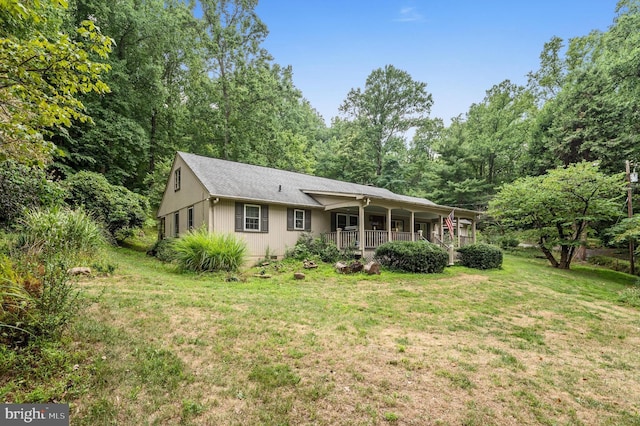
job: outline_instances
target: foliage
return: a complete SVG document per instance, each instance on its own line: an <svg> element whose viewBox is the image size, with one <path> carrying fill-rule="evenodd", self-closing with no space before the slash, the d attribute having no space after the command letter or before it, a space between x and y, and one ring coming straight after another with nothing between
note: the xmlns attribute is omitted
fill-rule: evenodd
<svg viewBox="0 0 640 426"><path fill-rule="evenodd" d="M153 246L148 252L148 254L155 257L159 260L163 262L174 262L177 258L177 254L173 246L176 240L173 238L165 238L157 240Z"/></svg>
<svg viewBox="0 0 640 426"><path fill-rule="evenodd" d="M0 160L11 159L26 163L47 162L54 146L44 141L43 134L49 133L52 127L71 127L72 120L87 121L91 119L84 112L84 106L78 95L94 92L102 94L108 92L108 86L100 80L102 74L109 69L108 65L94 61L93 56L104 60L110 51L112 40L102 34L93 21L87 20L80 22L76 31L78 40L74 40L62 31L62 18L67 2L62 0L23 2L16 1L4 2L0 14L0 111L0 136L4 142L0 146Z"/></svg>
<svg viewBox="0 0 640 426"><path fill-rule="evenodd" d="M133 234L134 230L142 227L146 219L148 210L148 202L146 197L135 193L121 186L111 185L104 176L96 173L83 171L68 178L64 183L67 190L66 202L74 207L82 207L97 220L103 224L109 235L117 241L122 241Z"/></svg>
<svg viewBox="0 0 640 426"><path fill-rule="evenodd" d="M511 184L504 185L489 206L489 213L505 228L528 231L537 241L542 251L553 266L563 269L568 269L576 249L581 243L582 235L593 222L613 219L620 214L620 199L624 191L623 175L608 176L599 171L598 166L590 163L579 163L568 167L550 170L547 175L519 179ZM560 260L555 259L552 249L556 246L561 246Z"/></svg>
<svg viewBox="0 0 640 426"><path fill-rule="evenodd" d="M56 208L49 210L28 210L18 224L19 235L14 252L14 261L0 255L0 283L1 289L0 328L2 332L0 339L9 345L23 345L36 337L55 338L76 314L78 306L78 291L67 276L67 269L81 262L93 261L105 243L102 231L87 214L80 210L72 211L60 208Z"/></svg>
<svg viewBox="0 0 640 426"><path fill-rule="evenodd" d="M171 245L176 254L176 260L183 270L187 270L198 272L237 271L245 262L247 251L246 243L233 234L217 234L208 232L204 227L195 231L191 231L177 240Z"/></svg>
<svg viewBox="0 0 640 426"><path fill-rule="evenodd" d="M407 272L428 273L441 273L448 264L449 256L445 250L434 244L424 241L415 242L401 241L395 241L382 244L375 250L375 257L382 265L394 270Z"/></svg>
<svg viewBox="0 0 640 426"><path fill-rule="evenodd" d="M359 142L363 148L352 154L357 156L362 152L367 160L373 164L374 178L379 178L385 174L384 165L389 159L401 154L404 147L404 141L401 136L409 130L420 126L427 118L433 103L432 96L426 90L426 83L416 81L405 71L396 68L392 65L387 65L371 72L366 80L364 89L351 89L340 108L341 113L351 119L350 123L354 126L355 134L354 142Z"/></svg>
<svg viewBox="0 0 640 426"><path fill-rule="evenodd" d="M466 267L484 270L485 269L490 269L501 268L503 260L503 253L499 248L491 245L478 243L479 244L471 244L457 249L457 252L460 254L461 264Z"/></svg>
<svg viewBox="0 0 640 426"><path fill-rule="evenodd" d="M640 309L640 287L636 286L635 287L631 287L624 290L620 292L619 299L617 299L621 302Z"/></svg>
<svg viewBox="0 0 640 426"><path fill-rule="evenodd" d="M607 234L614 237L612 241L614 243L622 243L630 240L635 241L640 240L640 215L635 215L630 218L625 218L607 230Z"/></svg>
<svg viewBox="0 0 640 426"><path fill-rule="evenodd" d="M94 258L99 251L106 244L102 229L81 209L75 211L56 207L49 210L28 210L19 222L17 229L19 234L17 245L22 257L44 264L48 267L52 264L59 265L63 269L74 266L83 261Z"/></svg>
<svg viewBox="0 0 640 426"><path fill-rule="evenodd" d="M514 236L506 235L499 239L499 243L500 247L504 250L516 248L520 243L520 241Z"/></svg>
<svg viewBox="0 0 640 426"><path fill-rule="evenodd" d="M314 238L310 233L302 233L298 239L295 246L287 250L285 254L285 258L292 258L298 260L304 260L316 257L327 263L335 263L340 257L340 252L335 245L321 238Z"/></svg>
<svg viewBox="0 0 640 426"><path fill-rule="evenodd" d="M61 203L63 191L58 184L48 180L45 173L41 168L28 166L9 160L0 163L0 194L0 226L14 224L16 219L20 217L24 209L31 209L39 207L48 207Z"/></svg>
<svg viewBox="0 0 640 426"><path fill-rule="evenodd" d="M612 270L626 273L630 274L630 264L629 260L623 259L619 259L614 257L599 255L597 256L591 256L587 258L588 263L604 267ZM640 270L639 272L636 267L635 275L640 275Z"/></svg>

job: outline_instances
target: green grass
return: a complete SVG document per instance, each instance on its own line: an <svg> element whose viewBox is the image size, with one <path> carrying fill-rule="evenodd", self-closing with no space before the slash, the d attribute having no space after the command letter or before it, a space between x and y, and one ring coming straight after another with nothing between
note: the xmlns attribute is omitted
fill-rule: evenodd
<svg viewBox="0 0 640 426"><path fill-rule="evenodd" d="M58 353L60 346L49 352L44 366L15 374L15 357L5 356L6 372L0 384L0 393L5 401L61 400L71 402L72 424L191 424L346 425L387 424L640 424L640 387L638 347L640 323L640 310L622 296L634 288L635 277L576 265L575 271L554 270L540 260L506 256L502 270L480 271L454 266L439 274L426 275L384 272L379 276L337 275L329 265L306 271L306 280L294 280L293 273L301 269L301 262L280 262L261 267L272 279L259 279L255 268L239 273L237 282L226 282L227 274L184 274L143 254L124 249L112 249L108 261L119 266L114 276L97 278L81 283L88 306L67 336L66 349L74 355L71 362Z"/></svg>

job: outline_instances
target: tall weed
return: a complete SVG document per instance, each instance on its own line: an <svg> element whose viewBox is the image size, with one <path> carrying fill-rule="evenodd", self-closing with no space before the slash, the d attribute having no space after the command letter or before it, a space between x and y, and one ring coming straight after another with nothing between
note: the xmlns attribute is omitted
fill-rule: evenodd
<svg viewBox="0 0 640 426"><path fill-rule="evenodd" d="M177 261L182 269L198 272L233 271L237 271L245 262L247 251L247 247L245 242L239 239L232 234L221 234L209 233L204 227L187 234L176 241L172 245L175 252Z"/></svg>

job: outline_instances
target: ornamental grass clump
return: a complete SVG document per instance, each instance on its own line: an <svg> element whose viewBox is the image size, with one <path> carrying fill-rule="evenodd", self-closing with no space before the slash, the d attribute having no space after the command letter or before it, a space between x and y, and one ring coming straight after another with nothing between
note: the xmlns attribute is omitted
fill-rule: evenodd
<svg viewBox="0 0 640 426"><path fill-rule="evenodd" d="M176 260L182 269L197 272L237 271L245 262L247 251L247 247L245 242L239 239L232 234L222 234L210 233L206 229L202 228L190 232L173 243L173 249L176 255Z"/></svg>
<svg viewBox="0 0 640 426"><path fill-rule="evenodd" d="M396 241L382 244L376 249L375 256L376 260L382 265L390 269L407 272L428 273L441 273L448 264L448 255L445 250L434 244L424 241L411 242L407 241Z"/></svg>

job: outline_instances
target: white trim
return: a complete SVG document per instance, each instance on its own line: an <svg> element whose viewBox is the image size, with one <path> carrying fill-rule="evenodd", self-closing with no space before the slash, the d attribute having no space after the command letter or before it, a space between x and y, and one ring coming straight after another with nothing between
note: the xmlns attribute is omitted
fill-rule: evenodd
<svg viewBox="0 0 640 426"><path fill-rule="evenodd" d="M306 214L305 210L299 209L294 209L293 212L293 229L296 230L305 230L305 224ZM301 222L301 226L296 225L298 221L297 214L298 212L302 213Z"/></svg>
<svg viewBox="0 0 640 426"><path fill-rule="evenodd" d="M243 230L250 232L261 232L262 209L260 205L250 204L243 204ZM258 213L257 217L247 217L247 207L254 207L258 209ZM257 228L247 228L247 219L257 220Z"/></svg>

